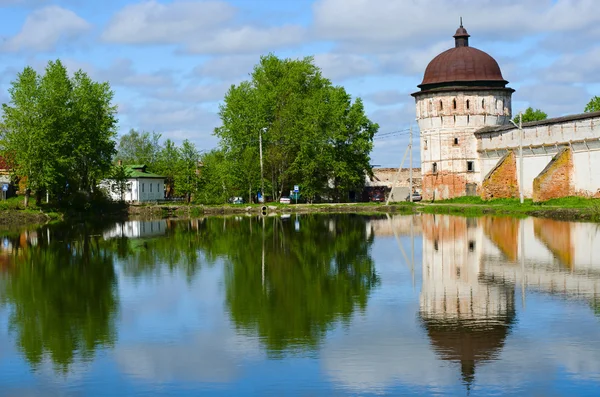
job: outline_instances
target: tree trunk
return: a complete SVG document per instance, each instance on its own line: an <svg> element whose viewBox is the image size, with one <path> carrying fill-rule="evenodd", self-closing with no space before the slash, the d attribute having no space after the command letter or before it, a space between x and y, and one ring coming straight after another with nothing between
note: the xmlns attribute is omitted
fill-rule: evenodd
<svg viewBox="0 0 600 397"><path fill-rule="evenodd" d="M27 187L25 191L24 202L24 207L27 208L29 204L29 200L31 192L32 191L28 188Z"/></svg>

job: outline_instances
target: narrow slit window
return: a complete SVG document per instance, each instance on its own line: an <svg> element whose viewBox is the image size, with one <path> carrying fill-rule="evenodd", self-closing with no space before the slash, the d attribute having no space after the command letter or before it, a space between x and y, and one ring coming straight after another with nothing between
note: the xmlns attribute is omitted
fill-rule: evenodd
<svg viewBox="0 0 600 397"><path fill-rule="evenodd" d="M467 171L470 172L474 172L474 161L467 161Z"/></svg>
<svg viewBox="0 0 600 397"><path fill-rule="evenodd" d="M453 99L453 109L456 109L457 107L456 99Z"/></svg>
<svg viewBox="0 0 600 397"><path fill-rule="evenodd" d="M470 101L468 100L466 100L466 108L467 110L470 109Z"/></svg>
<svg viewBox="0 0 600 397"><path fill-rule="evenodd" d="M482 108L485 108L485 99L482 99Z"/></svg>
<svg viewBox="0 0 600 397"><path fill-rule="evenodd" d="M459 139L455 137L454 140L454 145L458 145L459 141Z"/></svg>
<svg viewBox="0 0 600 397"><path fill-rule="evenodd" d="M433 173L437 173L437 163L433 163L432 167L432 171Z"/></svg>
<svg viewBox="0 0 600 397"><path fill-rule="evenodd" d="M148 184L150 185L150 193L152 193L153 189L153 184L152 183Z"/></svg>
<svg viewBox="0 0 600 397"><path fill-rule="evenodd" d="M470 242L469 240L469 243L468 248L470 252L473 252L475 248L475 242L471 240Z"/></svg>
<svg viewBox="0 0 600 397"><path fill-rule="evenodd" d="M439 102L439 110L443 110L443 102L441 99Z"/></svg>

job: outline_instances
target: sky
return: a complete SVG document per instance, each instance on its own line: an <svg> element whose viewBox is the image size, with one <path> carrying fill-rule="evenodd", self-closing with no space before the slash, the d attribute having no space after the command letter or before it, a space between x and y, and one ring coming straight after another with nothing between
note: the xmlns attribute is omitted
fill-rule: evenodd
<svg viewBox="0 0 600 397"><path fill-rule="evenodd" d="M81 68L97 81L110 81L119 110L119 134L135 129L157 132L178 142L189 139L201 150L209 150L219 143L212 133L219 124L218 108L228 87L247 79L261 56L269 53L288 58L314 57L316 63L334 84L343 86L354 98L363 98L369 118L380 125L380 136L376 140L371 163L380 166L398 166L408 144L408 133L385 135L390 132L407 130L412 124L418 137L412 93L416 91L428 62L438 54L454 45L453 36L461 16L470 36L470 45L487 52L499 62L504 77L516 91L513 96L513 114L530 106L544 110L550 117L582 112L590 98L600 94L600 15L597 0L370 0L198 0L194 1L124 0L0 0L0 102L7 102L10 83L26 65L42 71L49 60L59 59L73 72ZM415 139L414 165L418 166L418 139Z"/></svg>

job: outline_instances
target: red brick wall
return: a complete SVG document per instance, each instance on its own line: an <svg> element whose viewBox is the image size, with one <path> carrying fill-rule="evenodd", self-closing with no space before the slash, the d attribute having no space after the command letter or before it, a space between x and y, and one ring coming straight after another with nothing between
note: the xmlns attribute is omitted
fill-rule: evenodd
<svg viewBox="0 0 600 397"><path fill-rule="evenodd" d="M551 161L541 173L534 179L533 186L533 200L536 202L545 201L550 199L570 196L574 195L574 190L572 184L573 161L571 148L563 149L557 153Z"/></svg>
<svg viewBox="0 0 600 397"><path fill-rule="evenodd" d="M513 151L511 151L506 155L500 159L498 164L486 177L482 183L481 194L482 199L487 200L494 198L513 198L518 196L519 190L517 178L516 157Z"/></svg>
<svg viewBox="0 0 600 397"><path fill-rule="evenodd" d="M422 180L423 200L439 200L463 196L466 194L466 186L467 180L461 173L441 172L434 174L428 174L423 176Z"/></svg>

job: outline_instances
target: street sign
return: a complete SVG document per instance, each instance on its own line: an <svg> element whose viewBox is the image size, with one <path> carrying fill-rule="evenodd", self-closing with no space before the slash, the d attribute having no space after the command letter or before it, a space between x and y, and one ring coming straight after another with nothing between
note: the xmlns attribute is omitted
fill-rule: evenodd
<svg viewBox="0 0 600 397"><path fill-rule="evenodd" d="M9 187L9 185L7 184L3 184L2 187L2 191L7 192Z"/></svg>
<svg viewBox="0 0 600 397"><path fill-rule="evenodd" d="M294 190L292 190L296 193L299 192L299 187L298 185L294 185Z"/></svg>

